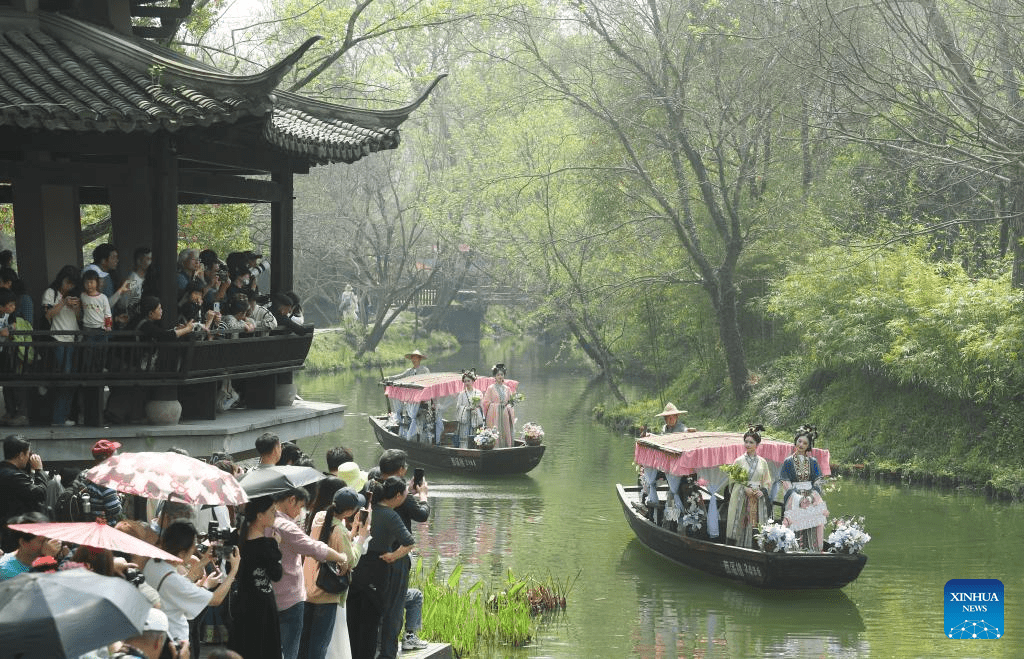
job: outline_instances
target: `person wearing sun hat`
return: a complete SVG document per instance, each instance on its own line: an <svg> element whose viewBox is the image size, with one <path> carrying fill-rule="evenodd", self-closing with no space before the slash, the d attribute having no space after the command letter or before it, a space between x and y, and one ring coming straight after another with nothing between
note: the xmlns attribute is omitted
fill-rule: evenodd
<svg viewBox="0 0 1024 659"><path fill-rule="evenodd" d="M393 411L393 415L388 424L395 426L404 421L400 416L404 413L408 418L408 426L402 429L399 434L410 441L417 433L417 428L420 424L421 409L420 402L403 402L392 398L391 408ZM427 357L417 349L405 354L405 358L412 362L412 366L399 374L384 378L388 382L412 376L430 373L429 368L420 364Z"/></svg>
<svg viewBox="0 0 1024 659"><path fill-rule="evenodd" d="M673 403L669 402L661 413L655 415L664 418L664 424L662 428L662 434L688 431L687 427L680 417L684 414L689 413L685 410L679 410Z"/></svg>
<svg viewBox="0 0 1024 659"><path fill-rule="evenodd" d="M102 517L109 526L113 526L123 518L123 509L121 500L116 490L98 485L85 479L85 487L90 496L92 513L96 518ZM91 451L95 464L100 464L114 455L122 445L118 442L105 439L101 439L94 443Z"/></svg>
<svg viewBox="0 0 1024 659"><path fill-rule="evenodd" d="M367 472L360 469L358 463L351 461L339 465L336 476L345 482L347 486L358 492L362 490L367 480Z"/></svg>

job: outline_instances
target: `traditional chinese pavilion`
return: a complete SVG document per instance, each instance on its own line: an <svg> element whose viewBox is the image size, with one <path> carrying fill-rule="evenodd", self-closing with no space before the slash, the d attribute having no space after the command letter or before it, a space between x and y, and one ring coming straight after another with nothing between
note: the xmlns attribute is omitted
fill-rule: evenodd
<svg viewBox="0 0 1024 659"><path fill-rule="evenodd" d="M392 110L366 110L328 103L277 89L280 82L317 38L258 75L232 75L154 43L148 38L168 36L191 7L190 0L179 0L177 8L147 0L0 0L0 203L13 203L19 272L37 305L43 290L64 264L82 265L80 204L109 204L112 226L110 241L119 247L124 272L135 246L149 245L159 266L161 298L165 309L176 309L175 263L179 230L179 204L268 203L271 211L271 291L292 288L293 177L323 163L353 162L374 152L398 147L399 127L420 104L437 80L414 103ZM267 375L291 377L286 368Z"/></svg>

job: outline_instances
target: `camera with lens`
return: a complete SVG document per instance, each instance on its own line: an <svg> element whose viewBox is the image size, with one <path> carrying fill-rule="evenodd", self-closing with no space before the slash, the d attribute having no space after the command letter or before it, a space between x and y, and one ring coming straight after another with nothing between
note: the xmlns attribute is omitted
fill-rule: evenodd
<svg viewBox="0 0 1024 659"><path fill-rule="evenodd" d="M237 529L226 528L220 530L218 521L210 521L208 526L207 535L207 541L211 544L218 543L214 545L215 555L218 559L223 558L231 554L234 546L238 544L238 536Z"/></svg>
<svg viewBox="0 0 1024 659"><path fill-rule="evenodd" d="M122 577L131 584L138 586L145 582L145 578L142 572L135 568L127 567L122 574Z"/></svg>

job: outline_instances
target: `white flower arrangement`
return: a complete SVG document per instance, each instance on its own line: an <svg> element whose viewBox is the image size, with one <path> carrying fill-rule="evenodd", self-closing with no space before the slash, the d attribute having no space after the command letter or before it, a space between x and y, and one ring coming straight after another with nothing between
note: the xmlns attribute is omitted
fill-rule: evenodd
<svg viewBox="0 0 1024 659"><path fill-rule="evenodd" d="M539 424L532 422L526 422L522 428L522 434L524 438L534 439L536 440L544 437L544 432L542 428Z"/></svg>
<svg viewBox="0 0 1024 659"><path fill-rule="evenodd" d="M471 407L476 407L480 406L482 399L482 393L476 390L472 390L474 391L469 395L469 402Z"/></svg>
<svg viewBox="0 0 1024 659"><path fill-rule="evenodd" d="M706 515L704 509L696 505L691 505L681 519L681 525L688 531L696 533L704 526L704 522Z"/></svg>
<svg viewBox="0 0 1024 659"><path fill-rule="evenodd" d="M760 526L754 537L763 551L768 551L768 546L771 545L771 550L775 552L783 552L795 550L799 547L794 531L770 519Z"/></svg>
<svg viewBox="0 0 1024 659"><path fill-rule="evenodd" d="M487 447L491 448L496 444L498 437L498 432L497 428L484 428L474 437L474 442L477 447Z"/></svg>
<svg viewBox="0 0 1024 659"><path fill-rule="evenodd" d="M864 531L864 516L854 518L841 518L833 521L834 529L827 538L830 553L841 553L858 554L862 552L865 545L871 540L871 536Z"/></svg>

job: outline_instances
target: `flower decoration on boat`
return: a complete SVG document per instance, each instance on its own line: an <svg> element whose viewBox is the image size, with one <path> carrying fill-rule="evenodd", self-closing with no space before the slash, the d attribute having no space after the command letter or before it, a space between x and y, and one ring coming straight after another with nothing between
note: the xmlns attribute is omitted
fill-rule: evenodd
<svg viewBox="0 0 1024 659"><path fill-rule="evenodd" d="M474 437L474 442L478 448L493 448L495 445L499 436L497 428L484 428Z"/></svg>
<svg viewBox="0 0 1024 659"><path fill-rule="evenodd" d="M745 485L749 483L749 473L747 469L740 465L736 464L729 464L727 465L722 465L718 468L729 476L731 481L736 483L740 483Z"/></svg>
<svg viewBox="0 0 1024 659"><path fill-rule="evenodd" d="M692 533L698 532L705 526L706 513L704 509L695 503L691 503L687 508L685 514L681 517L680 522L681 526L686 530Z"/></svg>
<svg viewBox="0 0 1024 659"><path fill-rule="evenodd" d="M783 552L796 550L799 545L794 531L781 524L775 522L770 519L759 527L754 537L763 551Z"/></svg>
<svg viewBox="0 0 1024 659"><path fill-rule="evenodd" d="M540 444L544 434L542 427L538 424L533 422L526 422L522 428L522 437L525 442L529 444Z"/></svg>
<svg viewBox="0 0 1024 659"><path fill-rule="evenodd" d="M864 531L864 516L859 517L841 518L834 520L832 524L833 529L826 541L830 545L829 552L834 553L841 553L858 554L862 552L865 545L871 540L871 536Z"/></svg>

